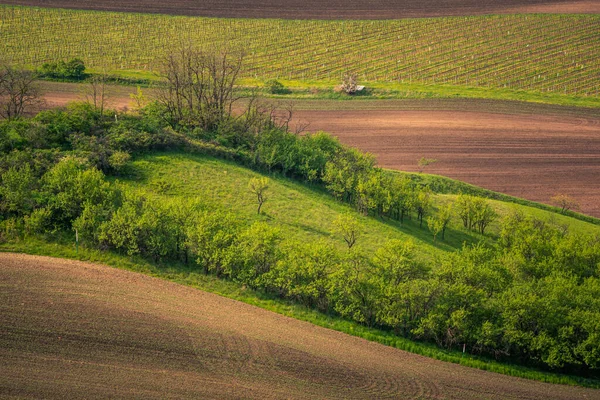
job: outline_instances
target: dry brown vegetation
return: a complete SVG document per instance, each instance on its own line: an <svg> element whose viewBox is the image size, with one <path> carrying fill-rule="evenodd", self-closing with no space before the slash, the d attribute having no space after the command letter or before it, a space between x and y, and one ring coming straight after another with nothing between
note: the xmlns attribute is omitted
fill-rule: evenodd
<svg viewBox="0 0 600 400"><path fill-rule="evenodd" d="M115 11L220 17L256 18L321 19L386 19L489 14L518 13L600 13L600 2L596 0L449 0L442 1L434 0L366 0L333 1L311 0L267 0L252 2L241 0L208 0L204 1L184 0L169 1L147 0L126 1L108 0L83 1L71 0L5 0L4 4Z"/></svg>
<svg viewBox="0 0 600 400"><path fill-rule="evenodd" d="M11 254L0 254L0 397L39 398L101 398L116 397L139 398L363 398L534 399L600 398L600 391L575 387L552 385L505 376L432 360L298 321L261 309L194 289L143 275L92 264L58 259Z"/></svg>

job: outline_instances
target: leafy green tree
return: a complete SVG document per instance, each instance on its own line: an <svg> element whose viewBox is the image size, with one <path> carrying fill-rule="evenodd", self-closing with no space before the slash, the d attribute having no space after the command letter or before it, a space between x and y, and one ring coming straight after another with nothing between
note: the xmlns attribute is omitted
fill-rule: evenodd
<svg viewBox="0 0 600 400"><path fill-rule="evenodd" d="M144 199L136 197L128 193L127 198L123 203L114 213L111 218L100 225L97 237L98 242L103 246L123 252L129 255L141 254L140 242L141 228L138 222L143 212L143 205ZM92 217L95 219L99 217ZM82 225L84 219L82 218Z"/></svg>
<svg viewBox="0 0 600 400"><path fill-rule="evenodd" d="M260 216L261 206L265 203L267 199L266 192L269 187L269 179L265 177L261 177L257 178L251 178L248 186L250 191L256 196L257 201L258 205L257 212Z"/></svg>
<svg viewBox="0 0 600 400"><path fill-rule="evenodd" d="M452 218L453 211L452 210L452 204L448 204L448 205L441 207L437 215L428 217L427 222L428 222L428 226L432 233L434 238L435 243L437 236L441 233L443 241L445 237L445 232Z"/></svg>
<svg viewBox="0 0 600 400"><path fill-rule="evenodd" d="M114 151L108 158L108 163L111 169L116 173L121 172L130 160L131 158L130 154L126 152L122 151Z"/></svg>
<svg viewBox="0 0 600 400"><path fill-rule="evenodd" d="M431 279L415 279L402 282L397 285L389 284L385 284L380 278L379 282L380 288L380 307L377 314L377 320L382 324L390 327L397 333L405 336L412 337L418 326L419 321L426 317L434 305L439 294L438 282Z"/></svg>
<svg viewBox="0 0 600 400"><path fill-rule="evenodd" d="M391 196L390 201L390 208L395 218L403 222L406 215L414 208L415 200L414 192L409 179L405 177L400 178L395 176L390 183L390 188L389 192Z"/></svg>
<svg viewBox="0 0 600 400"><path fill-rule="evenodd" d="M373 156L369 154L364 154L357 150L347 148L337 154L337 156L326 164L323 180L328 190L332 192L337 198L351 203L355 201L358 182L371 172L374 168L375 160Z"/></svg>
<svg viewBox="0 0 600 400"><path fill-rule="evenodd" d="M285 257L267 274L263 275L267 287L281 296L293 299L305 305L327 312L330 307L328 293L330 280L329 275L338 267L340 256L331 244L324 242L315 242L313 243L294 243L284 248Z"/></svg>
<svg viewBox="0 0 600 400"><path fill-rule="evenodd" d="M288 91L282 83L277 80L273 79L272 79L265 81L265 86L270 94L284 94L288 92Z"/></svg>
<svg viewBox="0 0 600 400"><path fill-rule="evenodd" d="M51 222L51 213L48 209L44 208L39 208L34 210L28 215L24 215L24 230L26 236L32 236L41 235L48 232L51 228L50 224Z"/></svg>
<svg viewBox="0 0 600 400"><path fill-rule="evenodd" d="M430 188L427 186L422 188L416 193L415 200L415 208L417 212L418 220L419 218L420 227L422 227L423 219L426 213L429 209L431 205L431 197L432 193Z"/></svg>
<svg viewBox="0 0 600 400"><path fill-rule="evenodd" d="M189 227L187 236L188 244L191 252L195 258L196 263L203 268L206 273L211 272L219 276L223 275L225 266L231 250L231 247L236 243L240 228L238 222L232 214L218 211L213 211L200 213Z"/></svg>
<svg viewBox="0 0 600 400"><path fill-rule="evenodd" d="M297 149L298 152L296 169L299 176L311 182L314 182L322 180L327 162L333 158L342 148L338 140L330 135L322 132L312 134L307 134L298 138Z"/></svg>
<svg viewBox="0 0 600 400"><path fill-rule="evenodd" d="M419 173L422 173L424 169L428 166L433 164L437 162L439 160L434 159L430 159L423 157L422 158L418 160L418 165Z"/></svg>
<svg viewBox="0 0 600 400"><path fill-rule="evenodd" d="M18 216L22 216L30 213L36 204L36 196L37 198L36 188L38 181L28 163L19 168L12 167L1 175L0 194L0 209L5 216L11 215Z"/></svg>
<svg viewBox="0 0 600 400"><path fill-rule="evenodd" d="M475 223L480 234L484 236L486 228L490 225L489 224L497 219L498 215L492 207L488 202L481 198L476 198L474 205L475 211Z"/></svg>
<svg viewBox="0 0 600 400"><path fill-rule="evenodd" d="M358 221L355 218L348 214L343 214L338 216L334 222L334 229L335 233L341 236L350 250L356 243L356 242L360 236L359 227Z"/></svg>
<svg viewBox="0 0 600 400"><path fill-rule="evenodd" d="M394 239L387 242L375 252L373 263L379 270L378 274L385 282L396 286L403 282L410 280L424 278L428 272L428 268L423 264L415 259L415 244L411 241L402 241Z"/></svg>
<svg viewBox="0 0 600 400"><path fill-rule="evenodd" d="M48 206L53 214L53 219L58 225L70 229L72 223L82 212L86 201L95 204L108 204L115 201L115 192L104 178L104 174L95 168L88 168L82 160L72 157L66 157L45 174L43 178L45 192L48 199Z"/></svg>
<svg viewBox="0 0 600 400"><path fill-rule="evenodd" d="M44 77L62 79L81 80L86 77L85 70L85 64L81 59L75 58L68 61L61 60L53 63L44 63L39 70L40 75Z"/></svg>
<svg viewBox="0 0 600 400"><path fill-rule="evenodd" d="M497 219L498 216L490 204L485 199L468 195L460 194L455 203L455 208L466 229L476 230L483 235L490 223Z"/></svg>
<svg viewBox="0 0 600 400"><path fill-rule="evenodd" d="M354 251L350 251L344 255L339 266L330 276L329 300L335 311L343 317L350 318L358 322L372 327L377 321L378 308L381 297L377 291L378 287L376 281L373 277L373 269L364 255Z"/></svg>
<svg viewBox="0 0 600 400"><path fill-rule="evenodd" d="M281 236L279 230L274 228L263 222L256 222L248 228L240 233L225 266L225 272L233 279L248 285L253 288L265 287L265 282L261 277L272 269L282 257L279 246L281 241Z"/></svg>

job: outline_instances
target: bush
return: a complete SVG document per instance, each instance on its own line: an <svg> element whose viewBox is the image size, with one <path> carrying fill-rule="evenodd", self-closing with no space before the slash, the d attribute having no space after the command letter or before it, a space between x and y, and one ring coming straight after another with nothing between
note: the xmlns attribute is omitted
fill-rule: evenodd
<svg viewBox="0 0 600 400"><path fill-rule="evenodd" d="M44 208L40 208L35 210L29 215L24 217L24 231L27 236L33 236L43 234L49 230L51 226L51 213L49 209Z"/></svg>
<svg viewBox="0 0 600 400"><path fill-rule="evenodd" d="M68 61L63 60L52 63L44 63L39 70L39 74L43 77L56 79L77 80L82 80L86 78L87 74L85 74L85 64L81 59L75 58Z"/></svg>
<svg viewBox="0 0 600 400"><path fill-rule="evenodd" d="M282 83L277 80L273 79L272 79L265 82L265 86L270 94L285 94L289 92Z"/></svg>

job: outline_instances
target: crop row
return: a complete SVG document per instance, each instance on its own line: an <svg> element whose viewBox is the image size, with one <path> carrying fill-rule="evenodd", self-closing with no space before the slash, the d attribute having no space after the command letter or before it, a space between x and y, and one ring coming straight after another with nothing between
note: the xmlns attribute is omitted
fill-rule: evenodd
<svg viewBox="0 0 600 400"><path fill-rule="evenodd" d="M308 80L319 79L338 80L345 71L356 72L361 80L509 88L592 96L600 96L600 56L600 15L513 15L370 21L309 21L254 19L224 19L0 6L0 36L3 43L1 59L27 65L38 65L44 62L80 57L92 68L139 70L157 70L157 57L183 42L204 46L227 46L244 49L247 53L245 76L263 79L274 78Z"/></svg>

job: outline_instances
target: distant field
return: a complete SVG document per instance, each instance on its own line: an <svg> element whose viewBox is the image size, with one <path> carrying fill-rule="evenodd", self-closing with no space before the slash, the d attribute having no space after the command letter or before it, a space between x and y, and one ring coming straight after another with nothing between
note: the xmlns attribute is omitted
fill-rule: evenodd
<svg viewBox="0 0 600 400"><path fill-rule="evenodd" d="M252 306L188 287L139 274L94 264L43 257L37 257L0 253L0 398L125 398L314 399L318 398L377 399L553 399L598 398L599 390L543 383L496 374L430 359L295 320Z"/></svg>
<svg viewBox="0 0 600 400"><path fill-rule="evenodd" d="M154 0L97 0L93 1L63 0L4 0L3 3L20 5L135 12L143 12L185 15L220 17L311 19L388 19L445 16L513 13L600 13L600 2L596 0L418 0L336 0L332 1L312 0L265 0L257 1L235 0L207 0L203 1L187 0L164 1Z"/></svg>
<svg viewBox="0 0 600 400"><path fill-rule="evenodd" d="M92 69L128 72L132 70L150 72L158 69L157 57L184 41L204 46L227 45L247 51L245 77L261 80L275 78L292 80L329 82L332 86L339 82L343 73L349 71L357 73L361 82L387 82L391 84L452 85L460 87L498 88L596 98L600 97L600 56L600 15L507 15L373 21L335 21L208 18L0 6L0 20L3 43L0 58L6 61L35 66L48 61L81 57Z"/></svg>

